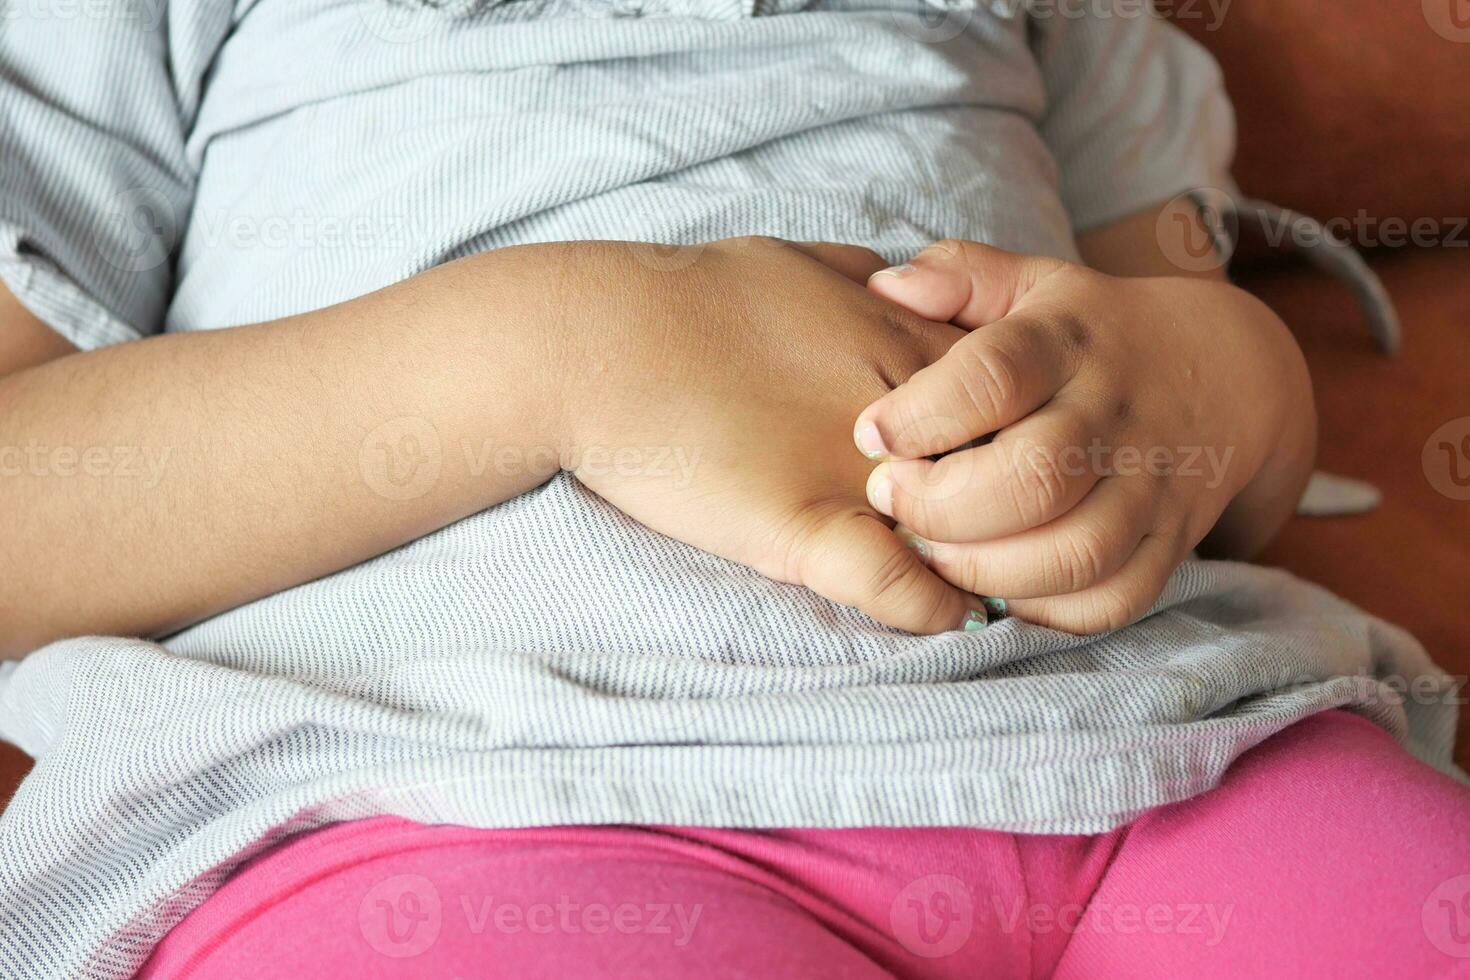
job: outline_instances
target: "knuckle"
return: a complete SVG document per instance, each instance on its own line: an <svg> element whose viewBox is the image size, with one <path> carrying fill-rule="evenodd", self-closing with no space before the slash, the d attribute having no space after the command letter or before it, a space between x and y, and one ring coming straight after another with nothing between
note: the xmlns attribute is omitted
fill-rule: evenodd
<svg viewBox="0 0 1470 980"><path fill-rule="evenodd" d="M1051 579L1046 585L1053 594L1078 591L1098 581L1105 574L1108 551L1108 544L1103 535L1091 526L1080 526L1054 538L1050 565Z"/></svg>
<svg viewBox="0 0 1470 980"><path fill-rule="evenodd" d="M938 541L957 541L967 522L967 514L973 507L973 477L969 466L950 462L963 454L952 454L931 465L907 466L899 470L894 483L894 517L923 536Z"/></svg>
<svg viewBox="0 0 1470 980"><path fill-rule="evenodd" d="M955 559L950 567L946 569L946 578L962 589L975 593L983 593L988 591L985 586L990 570L987 563L977 549L967 548Z"/></svg>
<svg viewBox="0 0 1470 980"><path fill-rule="evenodd" d="M1146 610L1146 603L1135 591L1119 586L1100 587L1090 603L1086 617L1089 621L1091 632L1108 632L1123 628L1137 619Z"/></svg>
<svg viewBox="0 0 1470 980"><path fill-rule="evenodd" d="M911 577L912 565L908 555L902 551L895 550L886 555L868 574L861 593L870 600L900 598L909 585Z"/></svg>
<svg viewBox="0 0 1470 980"><path fill-rule="evenodd" d="M1011 502L1015 512L1028 527L1035 527L1045 523L1059 512L1066 498L1068 485L1065 474L1056 454L1034 444L1015 453L1015 463L1011 479L1007 482L1010 488Z"/></svg>
<svg viewBox="0 0 1470 980"><path fill-rule="evenodd" d="M1014 402L1021 388L1021 371L1014 359L1002 349L981 343L957 344L956 351L959 359L958 370L953 374L958 404L984 420L996 422L1005 406Z"/></svg>
<svg viewBox="0 0 1470 980"><path fill-rule="evenodd" d="M755 570L769 578L804 586L813 579L818 563L827 550L821 546L821 540L827 532L824 524L809 513L799 512L778 525L771 533L771 545L761 553L763 560L751 563Z"/></svg>
<svg viewBox="0 0 1470 980"><path fill-rule="evenodd" d="M887 425L880 423L891 450L904 458L912 458L925 455L943 448L943 437L955 429L946 411L936 410L926 388L919 387L900 392L893 400L887 413Z"/></svg>
<svg viewBox="0 0 1470 980"><path fill-rule="evenodd" d="M896 481L893 500L894 518L924 537L940 541L948 539L951 525L944 507L903 489L901 482Z"/></svg>

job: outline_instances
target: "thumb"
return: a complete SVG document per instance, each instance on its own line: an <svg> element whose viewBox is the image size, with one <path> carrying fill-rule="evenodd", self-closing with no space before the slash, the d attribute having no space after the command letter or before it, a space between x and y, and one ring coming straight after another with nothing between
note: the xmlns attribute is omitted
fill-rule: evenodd
<svg viewBox="0 0 1470 980"><path fill-rule="evenodd" d="M929 246L906 264L877 271L868 280L869 289L924 318L941 322L951 322L972 330L1004 317L1042 277L1066 264L1061 260L1020 254L969 241L945 240Z"/></svg>
<svg viewBox="0 0 1470 980"><path fill-rule="evenodd" d="M850 513L829 521L808 538L798 567L802 584L832 601L854 607L886 625L917 634L933 634L956 630L976 630L989 621L982 601L946 583L925 565L918 552L878 519L867 513Z"/></svg>

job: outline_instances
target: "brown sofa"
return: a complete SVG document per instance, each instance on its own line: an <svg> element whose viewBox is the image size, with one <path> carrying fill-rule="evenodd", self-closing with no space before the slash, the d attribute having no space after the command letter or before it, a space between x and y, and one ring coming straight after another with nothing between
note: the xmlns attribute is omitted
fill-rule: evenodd
<svg viewBox="0 0 1470 980"><path fill-rule="evenodd" d="M1316 215L1353 220L1373 239L1392 239L1396 228L1422 218L1434 222L1443 244L1427 247L1379 247L1371 258L1403 315L1405 343L1394 361L1375 353L1348 292L1308 269L1273 256L1255 260L1239 279L1272 304L1297 331L1312 365L1322 423L1321 466L1370 480L1385 492L1382 508L1366 517L1295 520L1262 559L1328 587L1371 611L1410 628L1452 675L1470 675L1470 503L1437 491L1421 460L1425 442L1442 424L1470 414L1470 229L1454 233L1455 217L1470 215L1470 34L1449 16L1455 0L1386 4L1378 0L1342 0L1328 7L1261 0L1234 0L1217 21L1204 4L1173 3L1180 24L1217 53L1237 107L1241 136L1237 176L1245 191ZM0 744L0 802L7 800L30 761L14 748ZM1456 758L1470 764L1470 727L1462 717Z"/></svg>
<svg viewBox="0 0 1470 980"><path fill-rule="evenodd" d="M1289 569L1412 631L1448 673L1470 676L1470 500L1446 478L1438 436L1425 459L1426 441L1458 418L1470 433L1470 201L1470 31L1455 0L1391 3L1374 0L1340 0L1330 5L1233 0L1213 31L1210 16L1185 16L1191 5L1174 3L1178 24L1216 53L1236 107L1241 136L1235 174L1244 191L1318 216L1350 222L1348 236L1372 248L1369 258L1399 308L1405 330L1399 358L1382 358L1369 344L1361 316L1346 291L1302 266L1265 256L1240 272L1237 280L1269 302L1296 331L1311 364L1321 420L1320 466L1369 480L1384 492L1378 512L1354 518L1294 520L1261 560ZM1456 757L1462 767L1470 763L1470 723L1461 715ZM1416 221L1436 244L1395 244ZM1454 462L1470 474L1470 457Z"/></svg>

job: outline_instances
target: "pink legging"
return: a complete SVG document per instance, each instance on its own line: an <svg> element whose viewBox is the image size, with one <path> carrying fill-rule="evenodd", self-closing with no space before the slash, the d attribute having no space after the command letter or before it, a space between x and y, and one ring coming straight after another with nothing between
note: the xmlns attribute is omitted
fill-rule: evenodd
<svg viewBox="0 0 1470 980"><path fill-rule="evenodd" d="M1302 721L1239 759L1217 791L1150 813L1126 828L1098 836L1030 836L957 828L756 831L623 826L482 830L382 818L342 824L290 840L244 867L167 937L139 976L161 978L577 978L1064 978L1425 977L1470 976L1470 790L1414 761L1376 726L1340 711Z"/></svg>

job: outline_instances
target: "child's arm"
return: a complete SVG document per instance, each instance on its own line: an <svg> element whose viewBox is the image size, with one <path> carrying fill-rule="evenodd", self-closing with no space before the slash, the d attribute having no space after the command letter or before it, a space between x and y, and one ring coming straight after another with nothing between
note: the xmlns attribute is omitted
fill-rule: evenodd
<svg viewBox="0 0 1470 980"><path fill-rule="evenodd" d="M972 243L944 242L925 251L901 274L875 275L870 288L926 317L952 319L973 331L944 358L862 412L856 431L860 446L895 461L875 471L868 490L875 507L921 535L932 567L961 588L1006 599L1020 617L1075 633L1120 627L1146 612L1179 562L1208 535L1223 546L1249 547L1269 536L1294 504L1309 471L1315 435L1310 383L1301 354L1286 328L1265 306L1227 283L1179 277L1119 278L1058 260L1026 258ZM923 458L998 430L992 444L952 452L936 463ZM1157 244L1134 241L1127 262Z"/></svg>
<svg viewBox="0 0 1470 980"><path fill-rule="evenodd" d="M923 567L867 506L861 489L870 464L852 451L845 432L860 407L948 349L962 332L894 308L832 268L881 265L867 250L827 247L819 252L756 239L708 245L690 266L668 273L639 260L639 248L610 242L518 247L466 258L340 306L265 324L162 336L57 358L0 378L0 508L7 521L0 554L0 656L16 657L54 639L88 633L155 635L369 558L529 488L565 467L612 502L657 530L847 603L910 632L937 632L962 626L970 600ZM5 326L27 333L18 316Z"/></svg>
<svg viewBox="0 0 1470 980"><path fill-rule="evenodd" d="M0 656L17 657L53 639L90 633L154 635L368 558L543 481L559 464L528 451L538 445L555 445L557 369L543 336L558 311L540 292L517 286L535 275L556 274L557 252L515 249L451 264L361 299L285 320L225 330L165 335L46 360L70 345L13 306L2 323L7 376L0 378L0 512L6 515L0 558ZM496 445L525 451L522 469L471 474L459 446L492 438Z"/></svg>

